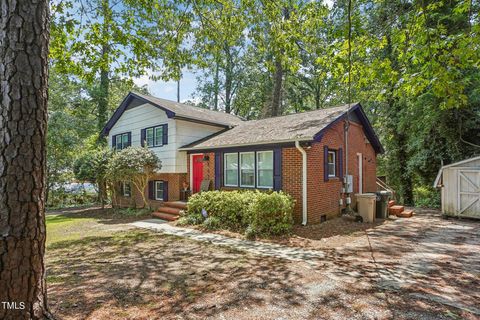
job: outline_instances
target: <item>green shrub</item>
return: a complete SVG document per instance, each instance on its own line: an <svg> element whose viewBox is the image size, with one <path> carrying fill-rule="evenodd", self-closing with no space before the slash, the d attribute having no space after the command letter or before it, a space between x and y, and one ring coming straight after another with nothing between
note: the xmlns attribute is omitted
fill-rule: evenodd
<svg viewBox="0 0 480 320"><path fill-rule="evenodd" d="M441 198L440 191L436 189L431 187L422 186L420 187L414 187L414 200L415 206L421 207L432 208L440 208L441 202Z"/></svg>
<svg viewBox="0 0 480 320"><path fill-rule="evenodd" d="M202 224L206 229L212 230L216 230L221 228L221 221L218 217L212 216L205 219Z"/></svg>
<svg viewBox="0 0 480 320"><path fill-rule="evenodd" d="M181 223L190 224L199 224L199 219L208 229L218 228L244 232L248 237L277 235L288 233L291 229L293 222L292 214L294 205L294 201L292 197L282 192L269 192L249 191L212 191L199 193L192 196L188 202L188 210L184 218ZM206 218L202 215L202 211L206 213Z"/></svg>
<svg viewBox="0 0 480 320"><path fill-rule="evenodd" d="M192 215L185 215L181 217L177 220L177 224L180 226L193 225L197 225L202 224L205 219L204 219L202 215L194 214L190 214Z"/></svg>
<svg viewBox="0 0 480 320"><path fill-rule="evenodd" d="M275 235L288 234L291 230L293 223L293 219L292 214L294 205L294 201L292 197L282 192L275 192L270 194L262 193L258 193L255 200L251 206L248 219L249 225L253 227L257 234L262 235Z"/></svg>

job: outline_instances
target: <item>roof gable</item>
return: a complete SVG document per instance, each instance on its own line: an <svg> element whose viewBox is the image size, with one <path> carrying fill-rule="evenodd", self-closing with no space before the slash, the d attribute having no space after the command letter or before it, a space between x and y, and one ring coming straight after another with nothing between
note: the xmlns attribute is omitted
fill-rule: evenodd
<svg viewBox="0 0 480 320"><path fill-rule="evenodd" d="M227 128L232 127L242 122L242 119L234 115L218 111L214 111L175 102L168 100L158 98L151 96L138 93L130 92L115 111L101 132L101 136L106 136L125 111L126 110L148 103L166 112L168 118L194 122Z"/></svg>

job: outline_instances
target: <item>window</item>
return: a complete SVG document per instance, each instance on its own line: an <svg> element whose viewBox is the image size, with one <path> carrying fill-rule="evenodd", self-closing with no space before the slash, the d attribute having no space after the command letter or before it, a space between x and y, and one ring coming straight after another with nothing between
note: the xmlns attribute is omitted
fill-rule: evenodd
<svg viewBox="0 0 480 320"><path fill-rule="evenodd" d="M224 153L224 186L241 187L273 188L274 182L274 154L272 150L266 151L233 153Z"/></svg>
<svg viewBox="0 0 480 320"><path fill-rule="evenodd" d="M330 151L329 149L328 154L328 176L331 177L336 177L336 151Z"/></svg>
<svg viewBox="0 0 480 320"><path fill-rule="evenodd" d="M244 153L240 153L240 187L255 187L255 152L246 152Z"/></svg>
<svg viewBox="0 0 480 320"><path fill-rule="evenodd" d="M130 182L123 182L122 189L124 198L125 197L131 197L131 186Z"/></svg>
<svg viewBox="0 0 480 320"><path fill-rule="evenodd" d="M261 152L257 152L257 187L262 188L273 188L273 175L274 177L273 168L273 151L263 151Z"/></svg>
<svg viewBox="0 0 480 320"><path fill-rule="evenodd" d="M238 154L236 153L225 153L224 158L224 185L227 186L238 186Z"/></svg>
<svg viewBox="0 0 480 320"><path fill-rule="evenodd" d="M164 186L163 181L155 181L155 191L154 196L155 194L155 200L163 200L164 192Z"/></svg>
<svg viewBox="0 0 480 320"><path fill-rule="evenodd" d="M129 137L130 133L121 133L123 134L114 135L113 140L113 148L116 150L121 150L126 148L130 146L130 141Z"/></svg>
<svg viewBox="0 0 480 320"><path fill-rule="evenodd" d="M163 137L164 125L159 125L161 126L152 127L145 129L145 135L146 145L149 147L156 147L163 146Z"/></svg>

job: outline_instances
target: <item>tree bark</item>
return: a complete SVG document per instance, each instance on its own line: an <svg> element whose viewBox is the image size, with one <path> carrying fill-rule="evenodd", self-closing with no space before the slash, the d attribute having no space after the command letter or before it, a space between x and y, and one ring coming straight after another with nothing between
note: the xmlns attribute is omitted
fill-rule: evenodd
<svg viewBox="0 0 480 320"><path fill-rule="evenodd" d="M97 103L98 105L98 133L102 130L105 125L107 121L107 116L109 97L110 78L109 77L109 64L110 46L108 41L109 37L111 18L111 11L109 5L109 0L102 0L102 11L103 19L102 32L105 43L103 42L101 56L102 54L102 64L100 72L100 85ZM106 142L103 138L101 142Z"/></svg>
<svg viewBox="0 0 480 320"><path fill-rule="evenodd" d="M283 81L283 67L281 62L280 59L276 59L275 63L274 84L272 99L271 112L269 116L276 116L281 115L282 112L281 107L281 97Z"/></svg>
<svg viewBox="0 0 480 320"><path fill-rule="evenodd" d="M231 110L232 91L233 75L233 66L231 50L230 46L226 43L224 47L226 63L225 70L225 112L230 114Z"/></svg>
<svg viewBox="0 0 480 320"><path fill-rule="evenodd" d="M51 318L47 306L44 258L45 246L45 212L46 158L47 102L49 23L48 0L1 0L0 39L0 84L1 88L0 135L0 225L0 319L42 319ZM3 304L10 301L10 305Z"/></svg>

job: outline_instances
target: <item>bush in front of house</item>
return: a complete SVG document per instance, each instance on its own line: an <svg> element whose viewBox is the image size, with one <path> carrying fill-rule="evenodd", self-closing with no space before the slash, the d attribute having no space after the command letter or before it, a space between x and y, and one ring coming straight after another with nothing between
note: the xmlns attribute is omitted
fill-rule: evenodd
<svg viewBox="0 0 480 320"><path fill-rule="evenodd" d="M192 225L201 224L208 229L227 229L233 231L245 233L250 238L257 236L268 236L286 234L290 232L293 224L293 220L292 216L294 204L293 198L287 194L282 192L273 192L245 191L213 191L203 192L193 195L188 202L188 209L185 215L178 222L183 225Z"/></svg>

